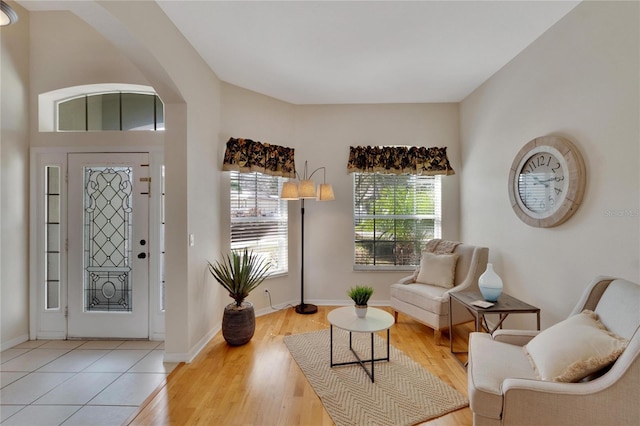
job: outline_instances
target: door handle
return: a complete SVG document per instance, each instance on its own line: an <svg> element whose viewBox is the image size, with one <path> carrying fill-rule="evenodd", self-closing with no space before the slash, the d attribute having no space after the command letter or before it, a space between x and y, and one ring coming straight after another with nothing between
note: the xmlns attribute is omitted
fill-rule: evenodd
<svg viewBox="0 0 640 426"><path fill-rule="evenodd" d="M148 255L144 252L140 253L136 256L140 259L145 259L147 256Z"/></svg>

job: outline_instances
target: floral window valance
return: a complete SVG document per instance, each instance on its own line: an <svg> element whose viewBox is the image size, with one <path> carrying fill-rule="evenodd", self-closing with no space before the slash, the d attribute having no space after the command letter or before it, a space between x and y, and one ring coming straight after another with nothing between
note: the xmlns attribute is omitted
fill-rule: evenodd
<svg viewBox="0 0 640 426"><path fill-rule="evenodd" d="M236 138L230 138L227 144L223 164L223 171L238 171L242 173L257 172L269 175L295 178L295 172L294 149L286 147L259 142L248 139Z"/></svg>
<svg viewBox="0 0 640 426"><path fill-rule="evenodd" d="M347 168L349 173L358 172L370 173L399 174L430 175L451 175L455 174L449 163L446 152L447 147L404 147L382 146L356 146L351 148Z"/></svg>

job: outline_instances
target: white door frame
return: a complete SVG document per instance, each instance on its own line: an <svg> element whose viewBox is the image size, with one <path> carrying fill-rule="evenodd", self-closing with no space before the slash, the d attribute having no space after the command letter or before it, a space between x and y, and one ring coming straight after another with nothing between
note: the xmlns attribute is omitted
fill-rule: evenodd
<svg viewBox="0 0 640 426"><path fill-rule="evenodd" d="M67 339L66 305L67 301L67 274L66 267L67 259L66 250L62 250L60 262L61 270L60 305L58 309L45 309L44 292L44 271L45 259L44 236L44 167L50 165L61 167L62 184L61 209L61 235L66 239L66 197L67 153L88 153L145 152L149 153L152 195L149 206L149 335L149 340L164 340L165 316L160 304L161 284L161 248L160 244L162 197L160 197L162 189L161 182L163 159L163 146L139 146L77 147L40 147L32 148L30 154L30 280L29 287L30 293L29 336L30 340L41 339Z"/></svg>

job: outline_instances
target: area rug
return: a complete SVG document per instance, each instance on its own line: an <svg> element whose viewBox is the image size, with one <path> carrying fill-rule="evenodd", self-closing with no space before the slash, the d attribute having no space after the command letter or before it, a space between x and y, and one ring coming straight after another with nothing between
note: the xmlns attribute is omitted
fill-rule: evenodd
<svg viewBox="0 0 640 426"><path fill-rule="evenodd" d="M337 426L370 425L412 425L432 419L467 406L468 399L415 362L398 349L390 345L390 362L375 362L375 383L371 383L370 379L360 365L330 367L330 331L328 330L285 336L284 342L334 422ZM347 362L355 359L348 346L348 332L334 327L334 363ZM361 357L370 358L370 335L366 333L353 333L353 347ZM374 349L376 358L386 356L386 341L376 335Z"/></svg>

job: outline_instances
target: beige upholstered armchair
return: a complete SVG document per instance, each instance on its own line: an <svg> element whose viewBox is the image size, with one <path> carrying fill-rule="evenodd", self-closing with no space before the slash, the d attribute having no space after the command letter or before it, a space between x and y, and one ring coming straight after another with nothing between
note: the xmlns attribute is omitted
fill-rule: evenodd
<svg viewBox="0 0 640 426"><path fill-rule="evenodd" d="M468 389L474 426L493 425L599 425L639 425L640 419L640 285L621 279L598 277L590 283L569 318L541 332L498 330L492 336L484 333L471 333L469 345Z"/></svg>
<svg viewBox="0 0 640 426"><path fill-rule="evenodd" d="M440 344L442 330L449 328L449 293L454 292L472 290L478 290L478 278L486 269L488 258L488 248L459 243L455 248L452 253L457 255L457 260L453 277L452 287L449 288L424 282L417 282L413 275L406 277L391 285L390 294L390 304L397 322L399 312L400 312L433 329L436 344ZM454 311L453 316L456 320L456 324L467 322L473 319L472 315L459 304L453 304Z"/></svg>

